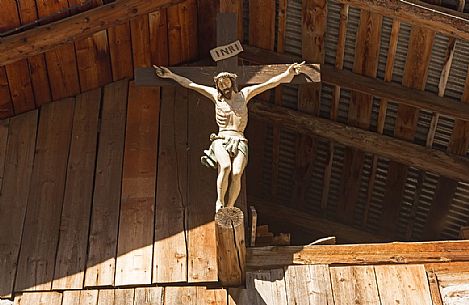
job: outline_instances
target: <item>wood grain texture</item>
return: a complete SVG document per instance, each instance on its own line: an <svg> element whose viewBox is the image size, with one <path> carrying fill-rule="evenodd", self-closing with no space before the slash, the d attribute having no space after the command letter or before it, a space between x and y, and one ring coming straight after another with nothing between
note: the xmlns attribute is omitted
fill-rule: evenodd
<svg viewBox="0 0 469 305"><path fill-rule="evenodd" d="M187 287L166 287L165 289L164 304L178 304L197 305L197 287L185 286Z"/></svg>
<svg viewBox="0 0 469 305"><path fill-rule="evenodd" d="M332 293L331 278L329 272L329 267L326 265L313 265L309 266L288 266L285 270L286 293L288 300L288 304L316 304L333 305L334 301Z"/></svg>
<svg viewBox="0 0 469 305"><path fill-rule="evenodd" d="M331 267L330 269L332 288L334 299L336 305L361 304L372 304L381 305L380 298L378 291L374 270L372 266L351 266L349 267Z"/></svg>
<svg viewBox="0 0 469 305"><path fill-rule="evenodd" d="M380 298L383 304L411 304L431 305L433 304L430 293L427 276L423 265L390 266L389 266L374 266Z"/></svg>
<svg viewBox="0 0 469 305"><path fill-rule="evenodd" d="M75 99L67 99L61 101L45 105L41 110L31 184L22 240L21 251L19 258L15 290L19 291L28 290L50 290L53 276L60 226L60 215L62 208L68 157L69 153L73 116Z"/></svg>
<svg viewBox="0 0 469 305"><path fill-rule="evenodd" d="M88 287L113 285L115 273L115 258L117 245L120 199L125 130L128 88L128 80L123 80L109 85L104 88L104 94L102 106L101 125L100 129L93 196L93 203L91 216L88 253L84 286Z"/></svg>
<svg viewBox="0 0 469 305"><path fill-rule="evenodd" d="M1 127L2 137L2 143L7 144L4 156L3 180L0 198L0 220L2 224L2 230L0 230L0 255L3 259L0 262L0 296L3 297L12 295L17 266L17 262L20 249L23 227L27 204L31 175L33 167L34 152L35 148L38 116L37 111L26 113L10 119L9 128L7 129L8 143L5 140L5 126Z"/></svg>
<svg viewBox="0 0 469 305"><path fill-rule="evenodd" d="M207 304L214 305L227 305L227 291L224 289L209 289L203 286L198 286L197 289L197 300L196 304L199 305L203 305Z"/></svg>
<svg viewBox="0 0 469 305"><path fill-rule="evenodd" d="M10 121L9 119L5 119L0 121L0 195L2 188L4 179L5 171L5 162L7 150L8 138Z"/></svg>
<svg viewBox="0 0 469 305"><path fill-rule="evenodd" d="M183 0L160 0L156 1L134 0L120 0L113 3L107 4L74 16L60 20L51 24L40 26L24 32L4 38L0 40L0 65L4 65L18 60L45 52L78 39L88 37L93 34L102 30L118 24L122 24L135 17L153 12L159 8L177 4ZM47 16L54 13L58 10L68 7L67 2L62 2L52 1L48 2L40 1L38 5L39 17ZM195 1L190 1L184 5L194 5Z"/></svg>
<svg viewBox="0 0 469 305"><path fill-rule="evenodd" d="M168 45L168 30L167 9L160 9L156 11L149 14L149 26L150 44L151 60L151 64L162 65L167 65L168 63L169 52Z"/></svg>
<svg viewBox="0 0 469 305"><path fill-rule="evenodd" d="M433 149L431 149L405 141L356 128L350 127L324 119L308 115L283 107L273 106L264 102L258 101L250 107L252 116L270 122L280 123L286 127L306 134L311 133L330 140L334 141L391 159L391 162L404 164L464 181L469 179L467 175L469 168L469 163L467 159ZM390 170L388 174L388 183L392 184L391 175L396 175L396 180L406 176L399 176L397 171ZM395 208L395 203L401 201L389 201L389 207ZM392 221L390 217L383 220L383 224L388 221ZM383 217L387 217L393 213L387 214L384 210Z"/></svg>
<svg viewBox="0 0 469 305"><path fill-rule="evenodd" d="M189 91L188 96L188 200L186 219L187 223L188 269L188 282L206 282L219 280L217 274L216 243L214 221L216 194L216 172L202 165L200 162L201 153L210 146L209 135L218 129L215 123L213 110L214 104L208 99Z"/></svg>
<svg viewBox="0 0 469 305"><path fill-rule="evenodd" d="M114 26L108 29L108 35L110 55L112 71L112 77L114 81L120 80L126 78L131 78L133 75L132 50L132 44L131 39L130 26L128 22L126 22L121 24Z"/></svg>
<svg viewBox="0 0 469 305"><path fill-rule="evenodd" d="M153 282L157 283L174 282L187 282L187 259L185 214L188 202L187 193L188 187L187 164L187 140L188 108L187 91L168 87L162 89L162 95L160 123L160 138L158 156L158 168L157 175L155 232Z"/></svg>
<svg viewBox="0 0 469 305"><path fill-rule="evenodd" d="M234 13L237 17L237 31L236 29L238 40L243 41L243 8L243 1L241 0L220 0L219 10L223 13Z"/></svg>
<svg viewBox="0 0 469 305"><path fill-rule="evenodd" d="M98 32L87 38L75 41L76 56L81 90L84 91L92 90L105 85L112 81L111 63L110 54L107 31L103 30L103 31Z"/></svg>
<svg viewBox="0 0 469 305"><path fill-rule="evenodd" d="M150 284L152 268L151 259L153 252L153 236L155 205L156 173L157 165L158 134L160 105L159 88L139 88L131 81L129 91L123 170L118 245L116 265L116 285L141 284Z"/></svg>
<svg viewBox="0 0 469 305"><path fill-rule="evenodd" d="M250 294L253 294L252 304L258 305L269 304L276 305L287 304L287 292L283 269L274 269L270 270L251 272L247 272L246 277L246 289L251 290Z"/></svg>
<svg viewBox="0 0 469 305"><path fill-rule="evenodd" d="M0 119L2 119L10 117L14 115L13 104L11 98L9 86L5 68L4 66L0 66Z"/></svg>
<svg viewBox="0 0 469 305"><path fill-rule="evenodd" d="M62 293L56 292L34 292L32 293L25 293L21 295L15 297L15 305L27 305L31 304L38 305L62 305Z"/></svg>
<svg viewBox="0 0 469 305"><path fill-rule="evenodd" d="M132 45L132 50L134 67L150 67L152 63L151 57L150 42L149 15L143 15L131 20L130 21L130 26Z"/></svg>
<svg viewBox="0 0 469 305"><path fill-rule="evenodd" d="M163 305L164 297L164 288L162 287L151 287L147 288L135 288L134 304L143 305Z"/></svg>
<svg viewBox="0 0 469 305"><path fill-rule="evenodd" d="M264 1L254 0L249 2L249 43L254 46L266 49L273 50L275 45L275 39L274 41L275 33L275 1L270 0Z"/></svg>
<svg viewBox="0 0 469 305"><path fill-rule="evenodd" d="M188 0L176 5L172 6L167 9L168 35L169 47L169 64L174 65L195 60L198 56L197 25L197 5L196 0Z"/></svg>
<svg viewBox="0 0 469 305"><path fill-rule="evenodd" d="M93 191L98 128L98 117L100 112L101 96L101 90L97 89L80 95L76 98L72 131L72 138L68 163L64 199L61 218L61 228L54 273L53 289L83 289L84 276L88 244L88 237Z"/></svg>
<svg viewBox="0 0 469 305"><path fill-rule="evenodd" d="M134 305L135 291L134 289L117 289L119 290L115 290L114 297L114 305Z"/></svg>

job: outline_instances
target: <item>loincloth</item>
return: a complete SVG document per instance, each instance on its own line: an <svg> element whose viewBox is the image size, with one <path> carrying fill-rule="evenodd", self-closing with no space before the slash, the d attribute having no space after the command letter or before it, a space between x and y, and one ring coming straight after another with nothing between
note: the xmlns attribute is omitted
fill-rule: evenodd
<svg viewBox="0 0 469 305"><path fill-rule="evenodd" d="M201 158L201 163L209 168L218 169L218 162L215 154L214 147L216 141L222 141L222 145L232 159L237 156L238 152L241 152L248 159L248 140L242 136L220 136L213 133L210 136L211 144L208 150L204 150L204 154Z"/></svg>

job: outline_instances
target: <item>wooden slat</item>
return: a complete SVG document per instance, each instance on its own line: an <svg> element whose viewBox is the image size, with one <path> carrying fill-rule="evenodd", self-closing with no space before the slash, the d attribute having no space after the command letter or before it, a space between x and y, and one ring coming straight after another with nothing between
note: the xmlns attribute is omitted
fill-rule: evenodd
<svg viewBox="0 0 469 305"><path fill-rule="evenodd" d="M135 290L133 289L116 289L114 293L114 305L132 305L134 304Z"/></svg>
<svg viewBox="0 0 469 305"><path fill-rule="evenodd" d="M441 174L457 180L468 181L469 162L467 159L437 150L424 147L401 140L351 127L324 119L311 116L283 107L273 106L264 102L258 101L250 106L251 116L270 122L280 123L284 126L290 129L308 134L311 133L321 137L341 143L346 146L349 146L382 156L403 164L410 165L424 170ZM389 201L389 207L395 207L395 203L401 201ZM389 214L382 212L386 219L382 222L393 221L385 217L393 214ZM388 174L388 183L395 180L390 180L391 169ZM396 174L396 178L400 179L403 177ZM388 232L392 232L391 228Z"/></svg>
<svg viewBox="0 0 469 305"><path fill-rule="evenodd" d="M332 297L331 278L329 272L329 267L326 265L313 265L309 266L288 266L285 270L286 291L288 300L288 304L315 304L334 305L333 295Z"/></svg>
<svg viewBox="0 0 469 305"><path fill-rule="evenodd" d="M275 42L274 38L275 36L275 1L271 0L264 1L258 0L250 0L249 3L249 40L250 44L259 47L270 50L274 50Z"/></svg>
<svg viewBox="0 0 469 305"><path fill-rule="evenodd" d="M101 290L100 289L98 296L98 305L105 305L114 304L115 298L115 290L113 289L109 289L103 290L105 289Z"/></svg>
<svg viewBox="0 0 469 305"><path fill-rule="evenodd" d="M60 214L62 207L68 156L69 151L75 99L67 99L62 101L45 105L41 110L31 184L28 200L28 205L21 244L21 252L19 258L15 290L19 291L28 290L51 290L60 225Z"/></svg>
<svg viewBox="0 0 469 305"><path fill-rule="evenodd" d="M62 305L97 305L98 303L98 290L83 290L79 291L65 291L63 292L63 296Z"/></svg>
<svg viewBox="0 0 469 305"><path fill-rule="evenodd" d="M123 170L118 245L116 265L116 285L141 284L151 284L153 242L157 157L159 118L160 103L159 98L160 88L137 88L132 81L129 87L129 92Z"/></svg>
<svg viewBox="0 0 469 305"><path fill-rule="evenodd" d="M468 287L469 275L468 271L463 273L439 273L437 276L442 299L443 299L443 304L447 305L451 305L466 304L469 300L469 294Z"/></svg>
<svg viewBox="0 0 469 305"><path fill-rule="evenodd" d="M34 109L34 98L27 60L22 60L5 66L7 76L13 103L13 107L16 114ZM4 31L20 26L20 20L16 1L12 0L2 1L2 10L4 15L0 21L0 31Z"/></svg>
<svg viewBox="0 0 469 305"><path fill-rule="evenodd" d="M377 73L381 36L382 16L362 10L360 17L360 22L356 37L355 56L353 68L354 73L376 78ZM349 223L353 223L354 219L353 215L358 199L362 176L362 170L365 159L365 154L362 150L351 148L346 148L343 164L343 172L339 194L339 199L337 205L337 212L340 219L345 222ZM373 101L373 96L352 91L348 112L347 123L351 126L367 130L370 126Z"/></svg>
<svg viewBox="0 0 469 305"><path fill-rule="evenodd" d="M169 87L162 89L162 94L159 149L158 154L158 162L156 198L155 240L153 266L153 283L179 282L187 281L187 256L185 222L185 210L188 203L187 192L188 185L187 174L187 135L188 103L193 101L187 101L187 91Z"/></svg>
<svg viewBox="0 0 469 305"><path fill-rule="evenodd" d="M419 90L423 90L426 84L428 69L435 32L418 27L414 27L411 32L404 74L402 82L404 86ZM399 215L403 193L407 176L407 167L392 160L389 165L386 189L383 202L383 210L380 224L381 228L381 232L385 232L391 236L395 233L396 229L395 224ZM399 105L397 112L394 134L394 137L408 141L413 141L415 134L418 117L418 109L407 105Z"/></svg>
<svg viewBox="0 0 469 305"><path fill-rule="evenodd" d="M96 167L91 222L85 280L84 286L101 286L114 284L115 266L115 259L117 244L119 212L122 168L124 145L128 83L127 79L111 84L104 88L104 92Z"/></svg>
<svg viewBox="0 0 469 305"><path fill-rule="evenodd" d="M207 288L203 286L199 286L198 288L197 286L197 300L196 304L199 305L204 305L208 304L213 305L227 305L227 299L228 301L227 292L225 289L207 289Z"/></svg>
<svg viewBox="0 0 469 305"><path fill-rule="evenodd" d="M72 138L68 163L64 200L61 219L61 229L56 259L54 279L52 289L79 289L83 288L86 259L87 255L88 237L93 189L97 143L98 121L101 99L101 90L97 89L78 96L75 105L72 132Z"/></svg>
<svg viewBox="0 0 469 305"><path fill-rule="evenodd" d="M197 4L195 0L188 0L176 5L172 6L167 9L168 26L169 54L169 64L172 65L178 64L184 62L188 62L196 59L198 54L198 48L197 33L196 29L197 25Z"/></svg>
<svg viewBox="0 0 469 305"><path fill-rule="evenodd" d="M77 95L80 91L76 60L74 44L65 42L64 45L45 53L46 63L50 81L52 99L57 100L63 98ZM38 17L46 17L68 8L68 2L47 1L49 2L39 1L37 3ZM28 44L23 43L22 46L30 46L35 37L27 37ZM39 34L45 39L45 33ZM68 32L70 29L63 29ZM36 55L39 53L29 54L32 55Z"/></svg>
<svg viewBox="0 0 469 305"><path fill-rule="evenodd" d="M113 80L115 81L126 78L131 78L133 75L132 50L130 31L130 26L128 22L109 28L108 31L109 46L111 63Z"/></svg>
<svg viewBox="0 0 469 305"><path fill-rule="evenodd" d="M382 304L398 304L433 305L429 289L427 275L423 266L423 265L388 266L383 265L384 266L375 266L376 281L378 285L379 294Z"/></svg>
<svg viewBox="0 0 469 305"><path fill-rule="evenodd" d="M150 287L148 288L136 288L135 291L134 304L137 305L163 305L164 297L164 289L161 287Z"/></svg>
<svg viewBox="0 0 469 305"><path fill-rule="evenodd" d="M220 9L220 5L222 1L202 0L197 0L197 20L203 20L203 22L199 22L197 26L198 36L198 41L203 42L203 43L198 44L199 51L198 49L199 54L203 57L209 56L209 51L217 46L217 13Z"/></svg>
<svg viewBox="0 0 469 305"><path fill-rule="evenodd" d="M210 146L209 135L218 129L215 123L213 103L202 97L189 91L188 98L188 116L188 202L186 218L187 223L188 261L188 282L205 282L218 280L218 272L216 254L216 245L214 221L216 194L216 172L211 169L204 166L200 163L200 157L204 149L206 149ZM195 113L199 114L197 116L191 115Z"/></svg>
<svg viewBox="0 0 469 305"><path fill-rule="evenodd" d="M252 272L247 272L246 277L246 285L247 289L255 291L254 296L253 304L257 305L270 304L274 305L287 304L287 293L284 273L284 269L275 269L273 270L260 271Z"/></svg>
<svg viewBox="0 0 469 305"><path fill-rule="evenodd" d="M9 86L5 68L4 66L0 66L0 119L2 119L10 117L14 115L13 104L11 98Z"/></svg>
<svg viewBox="0 0 469 305"><path fill-rule="evenodd" d="M151 67L151 61L150 40L149 17L148 15L142 15L130 21L131 38L132 42L133 59L134 67Z"/></svg>
<svg viewBox="0 0 469 305"><path fill-rule="evenodd" d="M167 9L160 9L157 11L149 14L149 29L150 41L151 63L158 65L167 65L168 63L169 52L168 47L168 32L167 13Z"/></svg>
<svg viewBox="0 0 469 305"><path fill-rule="evenodd" d="M0 193L1 195L2 188L5 175L5 164L6 158L9 129L10 121L9 119L5 119L0 121Z"/></svg>
<svg viewBox="0 0 469 305"><path fill-rule="evenodd" d="M3 174L3 180L0 198L0 221L2 224L2 230L0 230L0 255L2 259L0 263L0 297L10 296L13 291L13 286L16 272L18 255L20 248L23 226L26 210L32 170L36 140L37 120L37 110L14 117L10 121L8 132L8 143L5 154ZM2 143L5 142L5 125L1 127L2 136Z"/></svg>
<svg viewBox="0 0 469 305"><path fill-rule="evenodd" d="M75 41L76 55L81 91L85 91L98 88L112 81L111 63L109 46L107 34L107 31L103 30L103 31L98 32L87 38Z"/></svg>
<svg viewBox="0 0 469 305"><path fill-rule="evenodd" d="M335 303L336 305L363 304L374 304L379 305L381 304L376 282L374 270L372 266L356 266L354 267L331 267L330 270L333 294Z"/></svg>
<svg viewBox="0 0 469 305"><path fill-rule="evenodd" d="M318 238L330 235L336 236L342 241L358 243L371 242L380 242L385 241L384 237L374 234L358 230L350 226L335 222L297 210L298 209L289 208L284 205L280 204L267 203L252 197L249 198L249 204L254 204L260 215L264 216L273 222L284 223L297 228L311 235L316 235Z"/></svg>
<svg viewBox="0 0 469 305"><path fill-rule="evenodd" d="M443 305L441 297L441 295L438 284L438 279L437 281L436 274L432 271L427 271L428 282L432 301L434 305Z"/></svg>
<svg viewBox="0 0 469 305"><path fill-rule="evenodd" d="M150 2L143 0L120 0L117 1L53 23L35 28L0 40L0 65L4 65L18 60L45 52L74 40L87 37L95 33L114 25L123 23L137 16L147 14L159 8L177 4L183 0L159 0ZM38 1L38 8L40 17L51 13L43 13L44 4ZM51 4L47 1L47 5L64 4L63 2L55 2ZM23 41L28 41L27 45ZM49 12L53 12L52 8Z"/></svg>
<svg viewBox="0 0 469 305"><path fill-rule="evenodd" d="M36 292L32 293L25 293L21 295L15 297L15 305L62 305L62 293L56 292Z"/></svg>
<svg viewBox="0 0 469 305"><path fill-rule="evenodd" d="M447 10L438 6L431 6L427 4L422 5L422 2L414 0L410 1L401 0L393 1L356 0L339 0L339 3L349 4L354 7L367 10L389 17L398 19L404 22L412 24L416 26L421 26L428 29L441 32L449 36L453 36L465 40L469 40L469 24L467 16L462 13L459 13L453 10Z"/></svg>
<svg viewBox="0 0 469 305"><path fill-rule="evenodd" d="M165 289L164 304L178 304L197 305L197 287L185 286L187 287L166 287Z"/></svg>
<svg viewBox="0 0 469 305"><path fill-rule="evenodd" d="M384 264L403 264L422 263L467 262L469 258L466 248L469 244L467 241L458 241L454 242L401 243L399 242L392 243L370 244L342 245L296 246L282 247L274 247L252 248L247 248L247 264L249 268L261 268L283 266L293 264L352 264L361 265Z"/></svg>
<svg viewBox="0 0 469 305"><path fill-rule="evenodd" d="M29 68L29 72L31 79L35 101L36 106L39 106L51 101L51 97L49 80L47 70L44 54L40 54L28 58ZM36 2L35 0L22 0L18 2L18 9L22 25L33 22L38 19L37 11Z"/></svg>

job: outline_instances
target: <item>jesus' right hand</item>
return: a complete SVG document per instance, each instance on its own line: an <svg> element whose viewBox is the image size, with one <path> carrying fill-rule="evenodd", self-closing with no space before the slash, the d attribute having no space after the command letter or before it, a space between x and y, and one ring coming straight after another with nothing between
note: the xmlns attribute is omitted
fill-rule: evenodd
<svg viewBox="0 0 469 305"><path fill-rule="evenodd" d="M159 66L153 65L154 68L157 76L163 78L171 78L173 74L168 68L161 66Z"/></svg>

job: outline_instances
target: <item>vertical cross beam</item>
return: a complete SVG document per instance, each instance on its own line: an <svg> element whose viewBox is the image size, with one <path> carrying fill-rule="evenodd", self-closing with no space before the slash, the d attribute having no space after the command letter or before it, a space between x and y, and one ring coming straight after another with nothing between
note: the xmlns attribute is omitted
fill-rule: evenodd
<svg viewBox="0 0 469 305"><path fill-rule="evenodd" d="M217 13L217 45L220 46L228 44L234 42L237 38L237 19L235 13ZM217 66L219 71L224 71L235 72L238 67L238 56L234 56L217 62Z"/></svg>

